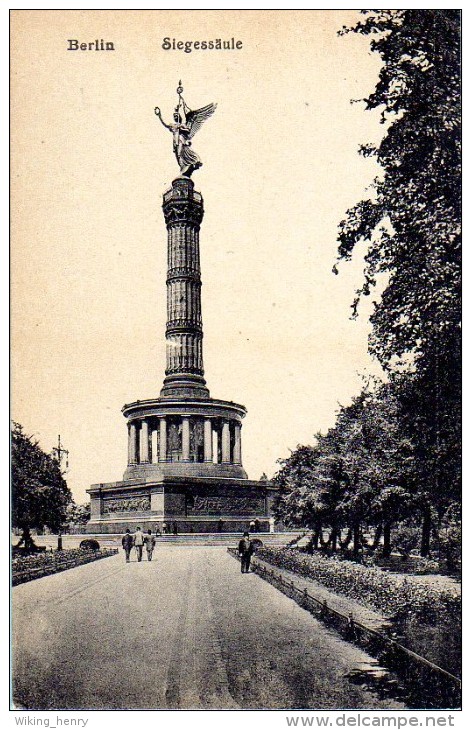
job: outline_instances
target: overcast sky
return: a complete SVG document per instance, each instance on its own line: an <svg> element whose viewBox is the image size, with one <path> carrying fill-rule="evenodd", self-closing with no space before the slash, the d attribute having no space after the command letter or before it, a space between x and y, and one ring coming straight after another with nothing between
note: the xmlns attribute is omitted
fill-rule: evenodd
<svg viewBox="0 0 471 730"><path fill-rule="evenodd" d="M333 275L338 224L379 172L374 162L358 156L358 144L379 139L384 132L377 114L349 101L366 95L375 87L380 58L370 53L368 39L352 34L339 38L336 31L358 17L354 11L82 11L23 11L13 15L12 78L13 167L12 274L12 415L49 452L60 437L70 452L68 482L77 501L84 502L89 484L122 479L127 459L127 432L121 409L126 402L159 396L165 368L166 264L166 231L161 209L162 195L178 172L170 133L161 126L152 110L158 104L166 121L171 120L179 78L191 109L217 101L217 111L192 140L205 165L192 177L205 202L205 216L200 233L205 375L212 397L239 402L248 408L242 432L243 463L251 479L276 473L276 460L333 424L339 404L347 404L361 387L360 373L379 371L367 352L369 306L361 305L359 320L350 321L350 305L363 276L360 255ZM186 40L241 39L243 49L231 51L166 51L161 48L164 37ZM112 41L116 51L67 51L67 39Z"/></svg>

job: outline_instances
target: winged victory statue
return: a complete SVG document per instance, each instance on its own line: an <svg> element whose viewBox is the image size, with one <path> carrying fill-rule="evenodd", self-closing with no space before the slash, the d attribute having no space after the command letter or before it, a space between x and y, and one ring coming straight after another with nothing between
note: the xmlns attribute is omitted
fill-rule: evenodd
<svg viewBox="0 0 471 730"><path fill-rule="evenodd" d="M163 126L170 130L173 135L173 150L180 168L180 172L182 176L190 178L193 172L202 166L202 162L198 155L193 151L191 140L204 123L215 111L217 104L211 103L197 110L191 110L186 103L182 96L183 88L180 81L177 90L179 100L173 116L174 124L167 124L163 121L159 107L155 107L154 111L160 120Z"/></svg>

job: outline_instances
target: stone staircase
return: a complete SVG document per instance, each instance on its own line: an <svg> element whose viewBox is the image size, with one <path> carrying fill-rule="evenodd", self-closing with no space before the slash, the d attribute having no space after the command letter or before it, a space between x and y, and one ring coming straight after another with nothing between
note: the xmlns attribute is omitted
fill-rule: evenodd
<svg viewBox="0 0 471 730"><path fill-rule="evenodd" d="M196 534L168 535L163 535L157 538L157 544L165 544L177 546L212 546L231 547L235 546L242 537L242 533L194 533ZM296 537L300 536L301 533L285 532L281 533L255 533L251 534L251 538L260 540L264 545L271 546L281 546L285 545Z"/></svg>
<svg viewBox="0 0 471 730"><path fill-rule="evenodd" d="M181 546L230 547L236 547L241 537L241 533L187 533L176 535L163 535L156 538L156 546L165 545L177 547ZM62 536L63 549L77 548L83 539L96 539L102 548L120 548L123 532L118 534L67 534ZM264 545L273 547L286 545L294 539L301 536L302 532L276 532L274 533L255 533L251 535L252 539L260 539ZM44 536L35 536L34 540L38 546L45 546L49 549L57 549L57 535L46 535Z"/></svg>

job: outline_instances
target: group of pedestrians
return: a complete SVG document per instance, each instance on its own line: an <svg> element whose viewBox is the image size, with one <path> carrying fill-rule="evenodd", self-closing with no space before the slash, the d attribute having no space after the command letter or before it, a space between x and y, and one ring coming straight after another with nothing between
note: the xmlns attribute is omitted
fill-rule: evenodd
<svg viewBox="0 0 471 730"><path fill-rule="evenodd" d="M156 538L149 529L146 534L143 533L140 527L137 527L135 532L133 535L128 528L122 539L122 545L125 552L126 562L130 563L130 555L133 548L135 548L138 562L142 562L143 550L145 546L148 561L152 560L153 551L156 543Z"/></svg>
<svg viewBox="0 0 471 730"><path fill-rule="evenodd" d="M143 533L140 527L137 527L135 533L131 534L130 529L126 529L126 532L122 539L122 546L125 553L126 563L130 563L130 557L133 547L136 551L138 563L142 561L144 547L145 547L148 561L152 561L152 557L156 542L156 538L149 529L147 533ZM241 563L241 573L250 573L250 568L251 558L254 552L254 546L253 542L250 538L249 532L244 532L243 537L239 542L238 547L238 552Z"/></svg>

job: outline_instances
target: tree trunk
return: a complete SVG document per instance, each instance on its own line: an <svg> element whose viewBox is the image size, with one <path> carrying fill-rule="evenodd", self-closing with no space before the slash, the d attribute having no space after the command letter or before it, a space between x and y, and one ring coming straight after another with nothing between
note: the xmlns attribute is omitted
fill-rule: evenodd
<svg viewBox="0 0 471 730"><path fill-rule="evenodd" d="M352 537L352 530L350 527L347 532L347 534L344 540L342 540L340 534L339 537L339 543L342 550L346 550L348 547L351 541Z"/></svg>
<svg viewBox="0 0 471 730"><path fill-rule="evenodd" d="M381 522L377 527L375 533L375 534L371 548L373 552L377 549L382 535L383 528L383 524Z"/></svg>
<svg viewBox="0 0 471 730"><path fill-rule="evenodd" d="M337 549L337 543L338 535L337 526L333 526L332 529L330 537L331 551L332 553L336 553Z"/></svg>
<svg viewBox="0 0 471 730"><path fill-rule="evenodd" d="M314 532L313 531L312 542L313 548L314 550L318 550L319 544L319 538L321 530L321 526L316 526Z"/></svg>
<svg viewBox="0 0 471 730"><path fill-rule="evenodd" d="M383 527L383 547L382 554L384 558L389 558L391 554L391 522L385 520Z"/></svg>
<svg viewBox="0 0 471 730"><path fill-rule="evenodd" d="M353 556L356 560L359 556L361 547L361 532L359 523L355 523L353 531Z"/></svg>
<svg viewBox="0 0 471 730"><path fill-rule="evenodd" d="M430 553L430 539L432 527L431 511L429 506L426 506L423 511L423 520L422 527L421 544L420 553L421 557L428 557Z"/></svg>
<svg viewBox="0 0 471 730"><path fill-rule="evenodd" d="M321 548L326 548L329 544L330 540L330 536L327 540L324 540L323 533L322 529L319 530L319 536L318 534L319 541Z"/></svg>
<svg viewBox="0 0 471 730"><path fill-rule="evenodd" d="M368 540L361 535L360 539L363 546L370 552L374 552L377 548L379 544L380 540L382 536L383 523L381 521L377 526L374 534L373 541L369 544Z"/></svg>
<svg viewBox="0 0 471 730"><path fill-rule="evenodd" d="M27 550L32 550L36 548L36 546L32 538L29 527L22 527L22 535L20 540L16 547L20 547L22 546Z"/></svg>

